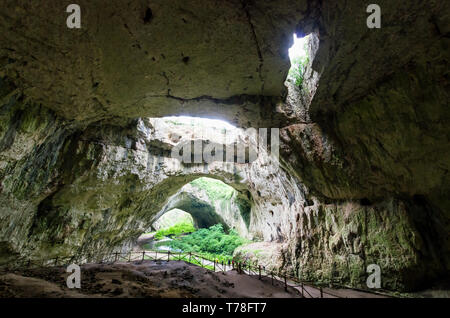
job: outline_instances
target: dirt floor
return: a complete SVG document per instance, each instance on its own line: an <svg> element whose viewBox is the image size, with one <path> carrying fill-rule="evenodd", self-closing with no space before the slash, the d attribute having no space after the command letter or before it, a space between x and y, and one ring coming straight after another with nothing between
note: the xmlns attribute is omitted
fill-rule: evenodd
<svg viewBox="0 0 450 318"><path fill-rule="evenodd" d="M180 261L143 261L145 262L106 264L87 264L81 266L81 289L70 289L65 285L68 274L65 267L40 268L17 271L0 272L0 297L46 297L135 297L190 298L202 297L225 298L240 298L245 297L256 298L260 297L277 298L286 298L301 297L298 291L291 287L285 292L283 283L275 281L273 287L270 279L259 280L257 277L239 274L235 271L221 272L214 272Z"/></svg>

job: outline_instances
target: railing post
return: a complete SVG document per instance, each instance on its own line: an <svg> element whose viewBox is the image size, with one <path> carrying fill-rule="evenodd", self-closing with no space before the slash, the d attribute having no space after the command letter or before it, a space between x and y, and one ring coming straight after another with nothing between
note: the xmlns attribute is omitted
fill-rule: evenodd
<svg viewBox="0 0 450 318"><path fill-rule="evenodd" d="M261 265L258 266L259 272L259 280L261 280Z"/></svg>
<svg viewBox="0 0 450 318"><path fill-rule="evenodd" d="M216 270L216 260L213 260L214 264L214 273Z"/></svg>
<svg viewBox="0 0 450 318"><path fill-rule="evenodd" d="M145 251L143 251L142 254L142 261L144 261L145 257Z"/></svg>
<svg viewBox="0 0 450 318"><path fill-rule="evenodd" d="M320 298L323 298L323 291L321 285L320 288Z"/></svg>
<svg viewBox="0 0 450 318"><path fill-rule="evenodd" d="M287 291L287 281L286 274L285 272L284 277L285 291Z"/></svg>
<svg viewBox="0 0 450 318"><path fill-rule="evenodd" d="M58 262L58 257L56 257L55 260L55 266L57 266Z"/></svg>
<svg viewBox="0 0 450 318"><path fill-rule="evenodd" d="M170 249L168 252L168 261L170 261Z"/></svg>
<svg viewBox="0 0 450 318"><path fill-rule="evenodd" d="M118 258L118 252L115 252L115 261L113 262L117 262Z"/></svg>
<svg viewBox="0 0 450 318"><path fill-rule="evenodd" d="M304 296L304 286L302 281L301 286L301 294L303 298Z"/></svg>
<svg viewBox="0 0 450 318"><path fill-rule="evenodd" d="M191 260L192 252L189 252L189 263L191 263Z"/></svg>
<svg viewBox="0 0 450 318"><path fill-rule="evenodd" d="M273 286L274 284L274 276L272 270L271 272L271 280Z"/></svg>

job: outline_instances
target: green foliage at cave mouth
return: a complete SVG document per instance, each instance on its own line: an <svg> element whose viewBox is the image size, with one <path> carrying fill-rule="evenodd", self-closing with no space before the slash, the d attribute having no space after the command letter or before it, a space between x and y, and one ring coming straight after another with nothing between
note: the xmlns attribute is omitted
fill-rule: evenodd
<svg viewBox="0 0 450 318"><path fill-rule="evenodd" d="M164 229L171 227L179 223L190 223L193 225L195 225L192 215L184 211L177 208L173 209L172 209L165 213L153 223L153 227L157 230Z"/></svg>
<svg viewBox="0 0 450 318"><path fill-rule="evenodd" d="M291 62L291 67L288 74L288 80L289 80L295 83L295 85L301 87L303 83L305 74L306 68L309 62L309 57L305 56L301 56L294 58Z"/></svg>
<svg viewBox="0 0 450 318"><path fill-rule="evenodd" d="M232 198L236 190L230 186L219 180L214 179L205 177L202 177L190 182L191 185L200 189L205 190L209 198L214 201L219 200L228 200Z"/></svg>
<svg viewBox="0 0 450 318"><path fill-rule="evenodd" d="M195 228L192 223L188 222L180 222L168 228L161 229L156 232L155 237L156 240L159 240L167 236L178 236L182 234L190 233L195 232Z"/></svg>
<svg viewBox="0 0 450 318"><path fill-rule="evenodd" d="M225 232L222 224L217 224L205 229L200 229L191 234L184 236L180 236L169 242L164 242L164 245L168 246L175 250L180 250L184 252L192 252L201 254L211 258L227 259L232 257L234 251L237 247L249 242L249 241L241 237L233 230L231 230L227 233Z"/></svg>

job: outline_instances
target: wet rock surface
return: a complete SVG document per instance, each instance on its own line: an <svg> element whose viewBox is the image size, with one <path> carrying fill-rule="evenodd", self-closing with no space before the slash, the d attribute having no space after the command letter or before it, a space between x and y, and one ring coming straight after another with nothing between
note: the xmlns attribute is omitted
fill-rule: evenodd
<svg viewBox="0 0 450 318"><path fill-rule="evenodd" d="M63 5L28 1L2 2L0 56L0 265L10 264L21 259L40 259L78 255L93 259L96 253L128 248L149 225L152 218L183 185L200 176L213 176L233 186L250 204L249 234L262 241L282 244L283 268L318 280L331 278L356 286L364 284L367 264L381 265L384 288L404 290L421 288L448 278L450 247L449 155L448 60L448 1L394 3L382 0L382 29L372 30L365 28L367 15L360 1L215 1L132 3L118 1L80 2L83 12L83 29L67 30ZM224 118L243 127L280 127L281 170L265 156L250 165L183 165L171 159L170 150L179 143L196 139L182 131L166 134L147 118L180 114ZM286 89L284 82L289 66L287 51L293 31L315 34L308 50L312 54L303 87Z"/></svg>

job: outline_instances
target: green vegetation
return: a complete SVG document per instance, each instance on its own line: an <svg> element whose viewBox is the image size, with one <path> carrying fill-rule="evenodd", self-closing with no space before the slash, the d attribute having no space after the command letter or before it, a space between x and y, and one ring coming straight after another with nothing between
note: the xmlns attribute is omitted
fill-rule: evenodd
<svg viewBox="0 0 450 318"><path fill-rule="evenodd" d="M207 265L203 264L196 259L195 258L191 258L190 261L190 263L200 266L201 266L210 270L214 270L214 267L210 265Z"/></svg>
<svg viewBox="0 0 450 318"><path fill-rule="evenodd" d="M288 74L288 79L294 82L297 86L301 87L303 83L305 71L306 71L306 66L308 65L309 61L309 57L307 56L299 56L291 60L291 67ZM307 43L305 43L305 52L307 52Z"/></svg>
<svg viewBox="0 0 450 318"><path fill-rule="evenodd" d="M155 240L159 240L166 236L178 236L181 234L190 233L195 232L195 229L192 223L186 222L180 222L171 227L158 230L155 235Z"/></svg>
<svg viewBox="0 0 450 318"><path fill-rule="evenodd" d="M169 246L174 249L181 250L185 252L194 252L211 259L217 259L226 261L231 258L235 249L241 245L248 242L246 239L242 238L233 230L226 234L221 224L217 224L206 229L200 229L193 233L185 236L176 238L169 242L164 242L166 246Z"/></svg>
<svg viewBox="0 0 450 318"><path fill-rule="evenodd" d="M236 190L235 189L219 180L214 179L205 177L202 177L195 180L190 183L193 186L206 191L207 194L210 199L215 201L218 200L227 200L231 199L233 195Z"/></svg>
<svg viewBox="0 0 450 318"><path fill-rule="evenodd" d="M164 214L157 220L153 223L154 228L157 230L171 227L179 223L189 223L194 224L194 221L191 215L191 214L179 209L172 209Z"/></svg>
<svg viewBox="0 0 450 318"><path fill-rule="evenodd" d="M164 122L169 125L179 126L196 127L203 127L214 130L220 130L222 134L227 132L227 128L222 127L218 126L218 127L214 126L215 123L208 120L202 120L202 118L193 118L190 120L185 118L181 118L172 117L168 118L163 118Z"/></svg>
<svg viewBox="0 0 450 318"><path fill-rule="evenodd" d="M165 122L170 124L172 125L176 125L180 126L183 125L187 125L194 126L194 124L193 123L189 123L189 124L178 121L173 120L165 119Z"/></svg>
<svg viewBox="0 0 450 318"><path fill-rule="evenodd" d="M237 232L233 230L229 231L224 230L223 224L217 224L208 228L200 229L196 231L192 223L192 216L183 211L175 209L166 213L168 219L161 219L157 221L159 230L155 233L155 240L159 240L159 242L152 242L152 244L148 244L148 249L164 249L161 247L167 247L176 252L194 253L207 259L227 262L232 259L233 252L237 247L249 242L247 240L240 237ZM219 180L203 177L190 182L191 186L195 187L205 192L208 197L211 201L218 201L223 205L230 204L231 199L239 202L240 212L244 215L249 214L250 206L244 202L240 202L235 189ZM160 241L163 237L171 236L172 240L168 240ZM246 222L249 221L247 216ZM180 234L192 233L185 235Z"/></svg>

